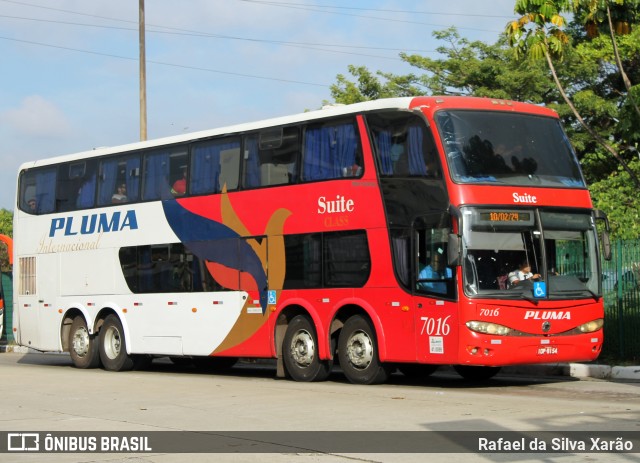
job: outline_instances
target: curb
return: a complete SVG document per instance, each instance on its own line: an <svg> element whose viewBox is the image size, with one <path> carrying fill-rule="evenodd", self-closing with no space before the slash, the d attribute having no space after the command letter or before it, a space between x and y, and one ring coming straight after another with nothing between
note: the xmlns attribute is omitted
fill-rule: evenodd
<svg viewBox="0 0 640 463"><path fill-rule="evenodd" d="M564 376L576 378L590 378L608 380L623 380L636 381L640 382L640 366L615 366L596 364L568 363L560 363L556 364L545 364L502 367L502 374L541 376Z"/></svg>
<svg viewBox="0 0 640 463"><path fill-rule="evenodd" d="M27 347L15 345L1 345L0 343L0 353L36 353L38 352L34 350Z"/></svg>

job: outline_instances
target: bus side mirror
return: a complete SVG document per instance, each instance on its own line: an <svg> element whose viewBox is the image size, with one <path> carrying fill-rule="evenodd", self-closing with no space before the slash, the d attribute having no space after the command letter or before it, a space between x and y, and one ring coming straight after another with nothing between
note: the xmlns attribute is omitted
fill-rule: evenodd
<svg viewBox="0 0 640 463"><path fill-rule="evenodd" d="M596 221L600 220L604 222L605 227L601 237L602 245L603 258L608 261L612 260L611 246L609 234L610 228L608 218L606 214L601 210L594 210L594 216Z"/></svg>
<svg viewBox="0 0 640 463"><path fill-rule="evenodd" d="M604 231L603 231L601 240L602 242L602 246L603 258L609 262L612 258L612 254L609 234L606 230Z"/></svg>
<svg viewBox="0 0 640 463"><path fill-rule="evenodd" d="M460 253L460 240L457 234L451 232L448 236L448 266L453 267L459 265Z"/></svg>

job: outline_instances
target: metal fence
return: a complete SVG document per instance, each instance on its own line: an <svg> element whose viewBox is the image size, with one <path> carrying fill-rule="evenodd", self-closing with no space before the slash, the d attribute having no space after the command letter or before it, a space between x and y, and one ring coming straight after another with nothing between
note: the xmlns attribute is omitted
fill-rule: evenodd
<svg viewBox="0 0 640 463"><path fill-rule="evenodd" d="M612 242L612 252L613 256L611 261L603 261L603 288L605 307L605 318L604 333L605 339L602 357L612 359L637 363L640 359L640 240L621 240Z"/></svg>

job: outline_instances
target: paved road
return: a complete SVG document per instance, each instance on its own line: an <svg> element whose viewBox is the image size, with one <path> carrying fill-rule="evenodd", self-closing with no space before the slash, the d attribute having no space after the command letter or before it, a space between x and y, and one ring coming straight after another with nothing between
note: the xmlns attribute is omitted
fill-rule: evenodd
<svg viewBox="0 0 640 463"><path fill-rule="evenodd" d="M271 365L242 364L225 374L214 374L189 367L177 367L167 360L154 361L149 370L116 373L99 370L76 370L67 355L0 353L0 377L4 380L0 397L0 431L10 432L23 431L208 431L483 431L583 431L585 436L603 430L640 432L640 384L564 377L537 377L500 375L485 384L469 384L450 371L439 372L421 383L408 381L403 375L394 375L388 384L376 386L349 385L338 371L326 382L308 384L276 379ZM292 461L349 463L354 461L393 462L451 461L452 455L434 454L358 454L339 455L331 452L327 454L218 454L214 455L157 453L148 454L34 455L0 454L0 461L35 462L197 462L201 461L268 462ZM610 461L640 461L639 454L603 455L584 454L547 456L544 461L581 462ZM522 454L465 454L453 457L462 462L540 461L542 455Z"/></svg>

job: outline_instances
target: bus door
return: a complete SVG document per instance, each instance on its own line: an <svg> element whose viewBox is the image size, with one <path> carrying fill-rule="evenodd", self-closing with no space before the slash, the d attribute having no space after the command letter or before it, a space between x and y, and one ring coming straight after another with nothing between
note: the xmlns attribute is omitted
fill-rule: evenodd
<svg viewBox="0 0 640 463"><path fill-rule="evenodd" d="M455 362L457 351L457 341L458 305L456 301L456 267L448 266L448 239L451 227L449 215L444 213L423 217L414 224L414 256L416 304L414 312L418 351L418 361L422 363L438 364Z"/></svg>

